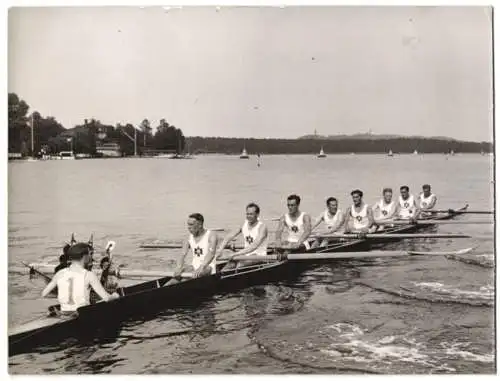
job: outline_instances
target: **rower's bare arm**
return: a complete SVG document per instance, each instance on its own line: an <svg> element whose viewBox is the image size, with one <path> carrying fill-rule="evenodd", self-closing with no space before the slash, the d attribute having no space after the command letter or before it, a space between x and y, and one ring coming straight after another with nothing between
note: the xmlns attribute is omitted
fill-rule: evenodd
<svg viewBox="0 0 500 381"><path fill-rule="evenodd" d="M307 214L305 214L304 217L304 231L299 241L301 243L305 242L309 237L311 234L312 229L311 228L312 226L311 221L311 217Z"/></svg>
<svg viewBox="0 0 500 381"><path fill-rule="evenodd" d="M344 215L344 230L346 233L350 232L349 219L350 208L349 207L345 210Z"/></svg>
<svg viewBox="0 0 500 381"><path fill-rule="evenodd" d="M239 251L230 257L233 257L237 255L243 255L248 254L252 252L257 249L258 246L262 244L263 241L267 238L268 234L268 230L266 226L265 225L261 225L258 230L258 234L255 240L246 248Z"/></svg>
<svg viewBox="0 0 500 381"><path fill-rule="evenodd" d="M338 221L332 226L331 231L333 233L337 232L340 228L344 226L345 221L345 215L342 213L340 213L340 217Z"/></svg>
<svg viewBox="0 0 500 381"><path fill-rule="evenodd" d="M115 293L112 295L110 294L106 291L97 277L97 275L92 272L89 272L88 274L91 287L99 296L102 300L107 302L111 300L116 299L119 295Z"/></svg>
<svg viewBox="0 0 500 381"><path fill-rule="evenodd" d="M57 281L59 278L59 276L57 276L61 273L60 272L56 273L52 279L47 285L42 292L42 297L44 298L49 294L51 293L53 289L57 286Z"/></svg>
<svg viewBox="0 0 500 381"><path fill-rule="evenodd" d="M229 243L235 239L241 232L241 227L238 228L233 230L227 234L218 248L216 253L217 257L221 256L223 251Z"/></svg>
<svg viewBox="0 0 500 381"><path fill-rule="evenodd" d="M432 198L432 199L428 206L428 209L433 209L435 206L437 201L437 197L435 196L433 197Z"/></svg>
<svg viewBox="0 0 500 381"><path fill-rule="evenodd" d="M279 221L278 227L276 231L276 244L277 246L281 246L282 244L282 236L285 224L285 218L286 217L282 216Z"/></svg>
<svg viewBox="0 0 500 381"><path fill-rule="evenodd" d="M174 272L175 274L179 274L183 271L185 263L185 259L188 253L190 245L189 246L189 242L187 239L183 242L182 251L182 252L177 262L175 271Z"/></svg>
<svg viewBox="0 0 500 381"><path fill-rule="evenodd" d="M312 226L311 231L311 232L315 230L321 223L324 219L324 217L322 214L316 221L314 225Z"/></svg>
<svg viewBox="0 0 500 381"><path fill-rule="evenodd" d="M367 208L367 217L369 221L369 227L373 226L375 222L374 215L372 208L369 205Z"/></svg>

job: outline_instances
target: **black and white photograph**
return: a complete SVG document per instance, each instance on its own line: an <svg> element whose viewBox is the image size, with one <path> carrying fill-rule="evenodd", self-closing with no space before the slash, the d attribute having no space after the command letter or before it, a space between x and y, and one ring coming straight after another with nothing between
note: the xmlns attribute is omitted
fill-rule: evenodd
<svg viewBox="0 0 500 381"><path fill-rule="evenodd" d="M13 6L6 10L8 118L6 132L6 295L7 370L10 375L440 375L493 375L497 373L496 330L494 48L494 6L322 5L257 3L244 5L205 5Z"/></svg>

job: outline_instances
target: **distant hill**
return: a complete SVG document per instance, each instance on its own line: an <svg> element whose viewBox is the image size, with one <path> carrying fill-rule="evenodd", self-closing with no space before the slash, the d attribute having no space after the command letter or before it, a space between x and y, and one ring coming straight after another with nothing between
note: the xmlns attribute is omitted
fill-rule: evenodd
<svg viewBox="0 0 500 381"><path fill-rule="evenodd" d="M322 136L324 135L305 135L298 138L298 139L313 140L344 140L348 139L371 140L377 140L400 139L423 139L430 140L453 141L458 141L452 138L442 136L428 137L419 136L415 135L411 136L407 136L391 134L379 134L361 133L356 134L348 135L345 134L333 135Z"/></svg>
<svg viewBox="0 0 500 381"><path fill-rule="evenodd" d="M408 137L389 135L356 134L358 135L341 135L333 137L316 137L312 138L307 136L296 139L253 139L218 137L192 137L188 138L191 153L208 153L239 154L244 147L250 155L261 154L318 154L321 148L328 154L365 153L387 153L391 150L394 154L403 153L412 153L416 151L420 153L468 153L493 152L493 144L489 142L472 142L460 141L444 137Z"/></svg>

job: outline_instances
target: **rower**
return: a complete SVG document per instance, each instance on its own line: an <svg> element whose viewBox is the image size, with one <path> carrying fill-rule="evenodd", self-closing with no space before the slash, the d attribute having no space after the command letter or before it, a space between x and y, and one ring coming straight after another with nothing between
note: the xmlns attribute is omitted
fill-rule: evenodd
<svg viewBox="0 0 500 381"><path fill-rule="evenodd" d="M216 257L220 259L226 259L230 260L234 257L243 255L248 256L266 256L268 247L268 230L265 224L259 220L260 208L256 203L251 203L246 206L246 219L242 225L233 231L230 232L224 239L218 249ZM244 248L230 255L223 256L222 252L230 242L234 240L239 234L243 235ZM230 261L224 268L225 271L240 266L234 262Z"/></svg>
<svg viewBox="0 0 500 381"><path fill-rule="evenodd" d="M405 185L400 187L399 208L398 219L409 220L415 221L418 218L420 211L413 195L409 193L409 187Z"/></svg>
<svg viewBox="0 0 500 381"><path fill-rule="evenodd" d="M312 227L311 231L314 231L323 221L326 227L326 232L322 232L325 234L332 234L336 232L340 232L343 230L344 216L342 212L338 208L338 200L333 197L329 197L326 201L327 208L323 212L317 219L316 223ZM320 246L323 247L328 244L328 240L326 237L324 240L318 239L313 243L311 247L316 247Z"/></svg>
<svg viewBox="0 0 500 381"><path fill-rule="evenodd" d="M351 191L353 203L350 207L346 209L345 216L345 233L360 233L364 234L372 232L376 230L376 226L374 223L373 212L371 208L362 200L363 196L363 192L358 189Z"/></svg>
<svg viewBox="0 0 500 381"><path fill-rule="evenodd" d="M117 293L110 294L104 289L96 275L85 268L91 257L92 247L86 243L77 243L69 248L68 252L68 256L71 261L71 265L67 268L62 269L56 273L50 282L42 292L42 297L46 297L56 286L58 291L58 298L62 313L74 313L79 308L90 304L90 290L92 289L106 302L120 297Z"/></svg>
<svg viewBox="0 0 500 381"><path fill-rule="evenodd" d="M288 196L287 201L288 213L285 214L280 218L278 227L276 233L276 246L285 249L297 249L306 250L310 249L310 245L307 240L311 232L311 219L309 215L299 210L301 199L298 195L293 194ZM285 241L282 237L284 230L288 233Z"/></svg>
<svg viewBox="0 0 500 381"><path fill-rule="evenodd" d="M426 211L432 209L435 207L437 200L437 196L431 192L431 186L428 184L424 184L422 187L422 191L419 196L419 205L421 212L420 216L423 217L428 217L432 215L432 213Z"/></svg>
<svg viewBox="0 0 500 381"><path fill-rule="evenodd" d="M188 216L187 226L190 234L183 244L182 253L177 263L177 266L172 278L164 285L167 286L177 283L181 281L181 275L185 267L185 259L190 249L192 254L192 265L195 278L208 275L215 274L216 270L216 261L215 254L217 243L217 237L215 233L204 228L204 217L199 213L194 213Z"/></svg>
<svg viewBox="0 0 500 381"><path fill-rule="evenodd" d="M383 195L382 199L373 206L373 210L374 218L375 223L380 222L384 222L392 220L398 216L399 210L399 203L392 198L393 192L391 188L383 188Z"/></svg>
<svg viewBox="0 0 500 381"><path fill-rule="evenodd" d="M104 288L109 292L114 292L118 287L118 282L116 274L119 273L112 267L110 256L106 256L101 259L100 263L100 267L102 271L100 281Z"/></svg>

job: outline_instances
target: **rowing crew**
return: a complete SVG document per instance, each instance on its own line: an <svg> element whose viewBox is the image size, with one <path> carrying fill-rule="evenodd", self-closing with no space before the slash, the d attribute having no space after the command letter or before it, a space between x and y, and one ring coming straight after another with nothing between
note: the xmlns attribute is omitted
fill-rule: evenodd
<svg viewBox="0 0 500 381"><path fill-rule="evenodd" d="M276 234L276 247L288 250L307 250L320 244L326 244L316 239L310 241L312 231L324 221L330 234L337 231L365 233L376 230L378 226L377 222L386 221L397 218L414 219L435 205L436 197L430 193L430 186L424 185L419 207L407 186L400 187L401 195L397 204L392 199L392 190L384 189L383 198L375 207L376 215L368 205L363 202L363 191L355 190L351 192L353 203L344 213L339 211L337 199L331 197L327 201L327 207L313 227L309 215L300 211L300 196L291 194L287 199L288 212L279 219L279 224ZM191 250L194 278L216 273L216 259L224 259L229 261L227 268L236 266L232 258L242 255L256 257L266 257L269 243L269 231L259 217L260 209L256 203L249 203L246 208L246 220L242 225L228 234L218 247L218 238L215 232L208 230L204 227L204 217L198 213L189 215L187 223L189 235L183 244L183 249L173 276L166 286L179 282L184 269L186 256ZM94 273L90 271L92 260L93 247L90 242L70 245L65 253L71 262L70 266L58 270L51 281L42 292L42 297L46 297L54 288L58 287L58 298L62 313L73 313L80 307L90 304L90 289L94 290L104 302L120 297L117 293L108 293ZM244 248L230 255L224 255L223 251L229 243L242 233Z"/></svg>
<svg viewBox="0 0 500 381"><path fill-rule="evenodd" d="M312 236L312 231L324 222L327 227L327 234L342 232L347 233L366 233L373 232L381 228L380 223L398 219L415 220L420 216L424 216L431 212L425 212L435 206L437 199L431 192L430 186L425 184L418 205L415 199L410 193L408 186L401 186L398 203L392 200L392 190L388 188L383 189L383 198L375 206L373 211L363 200L363 191L355 190L351 192L353 203L343 214L338 208L338 201L332 197L327 199L327 208L313 226L309 214L300 211L301 198L297 195L290 195L287 199L288 213L281 216L276 233L276 248L287 250L308 250L328 243L327 239L322 241ZM242 225L228 234L219 245L216 233L204 228L204 217L198 213L191 214L188 218L187 226L190 234L183 244L182 253L178 260L174 276L166 285L170 285L180 281L181 275L185 268L185 260L190 250L192 255L193 277L214 274L216 270L216 259L228 260L229 262L225 269L231 268L237 265L231 260L237 256L251 256L258 259L267 255L269 243L269 230L260 218L260 207L254 203L249 203L246 208L246 219ZM222 252L240 233L243 237L244 248L229 255Z"/></svg>

